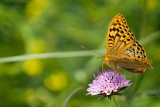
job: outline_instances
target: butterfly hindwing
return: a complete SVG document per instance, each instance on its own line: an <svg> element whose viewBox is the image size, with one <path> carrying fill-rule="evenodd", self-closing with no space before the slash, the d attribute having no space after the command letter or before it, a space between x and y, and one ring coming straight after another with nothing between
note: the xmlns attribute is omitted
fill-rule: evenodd
<svg viewBox="0 0 160 107"><path fill-rule="evenodd" d="M137 59L139 58L118 58L116 59L117 58L113 59L114 64L118 66L120 68L128 71L134 73L145 73L143 72L147 69L152 69L152 66L150 65L152 61L147 59L143 60L144 61Z"/></svg>

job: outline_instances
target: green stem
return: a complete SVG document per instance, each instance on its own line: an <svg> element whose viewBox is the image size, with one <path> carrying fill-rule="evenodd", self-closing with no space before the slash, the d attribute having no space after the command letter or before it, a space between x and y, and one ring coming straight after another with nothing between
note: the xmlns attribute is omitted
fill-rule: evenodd
<svg viewBox="0 0 160 107"><path fill-rule="evenodd" d="M118 104L115 99L114 94L112 95L112 99L116 107L119 107Z"/></svg>

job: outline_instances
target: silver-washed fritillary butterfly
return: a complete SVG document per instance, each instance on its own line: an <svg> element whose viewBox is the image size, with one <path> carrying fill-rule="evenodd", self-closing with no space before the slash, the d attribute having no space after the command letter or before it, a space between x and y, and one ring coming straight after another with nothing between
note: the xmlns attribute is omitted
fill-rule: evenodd
<svg viewBox="0 0 160 107"><path fill-rule="evenodd" d="M146 69L152 69L151 63L152 61L148 59L147 60L146 54L144 49L136 39L132 32L127 25L127 23L124 17L120 14L119 14L115 16L110 23L109 27L108 28L107 37L106 41L107 55L104 55L103 58L103 63L109 66L115 71L119 68L123 69L132 73L144 73Z"/></svg>

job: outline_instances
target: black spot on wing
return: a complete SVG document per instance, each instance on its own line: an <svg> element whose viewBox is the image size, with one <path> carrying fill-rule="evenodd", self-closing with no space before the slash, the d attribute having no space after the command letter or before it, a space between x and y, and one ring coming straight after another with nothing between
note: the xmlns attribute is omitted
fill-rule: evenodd
<svg viewBox="0 0 160 107"><path fill-rule="evenodd" d="M138 46L142 49L142 47L138 42Z"/></svg>
<svg viewBox="0 0 160 107"><path fill-rule="evenodd" d="M110 29L110 33L111 31L115 31L119 32L119 31L118 27L116 30L115 26L113 29Z"/></svg>
<svg viewBox="0 0 160 107"><path fill-rule="evenodd" d="M121 37L117 32L115 36Z"/></svg>
<svg viewBox="0 0 160 107"><path fill-rule="evenodd" d="M133 40L135 38L131 37L129 38Z"/></svg>
<svg viewBox="0 0 160 107"><path fill-rule="evenodd" d="M114 41L115 39L115 37L110 35L109 33L109 37L112 38L113 38Z"/></svg>
<svg viewBox="0 0 160 107"><path fill-rule="evenodd" d="M125 31L120 31L121 34L125 33L123 32Z"/></svg>
<svg viewBox="0 0 160 107"><path fill-rule="evenodd" d="M134 36L132 32L131 36Z"/></svg>
<svg viewBox="0 0 160 107"><path fill-rule="evenodd" d="M120 25L121 25L121 23L117 23Z"/></svg>
<svg viewBox="0 0 160 107"><path fill-rule="evenodd" d="M133 45L134 46L136 46L135 42Z"/></svg>
<svg viewBox="0 0 160 107"><path fill-rule="evenodd" d="M130 41L130 39L127 39L127 41Z"/></svg>
<svg viewBox="0 0 160 107"><path fill-rule="evenodd" d="M108 41L114 41L112 39L108 39Z"/></svg>
<svg viewBox="0 0 160 107"><path fill-rule="evenodd" d="M112 44L113 46L113 43L109 43L107 44Z"/></svg>
<svg viewBox="0 0 160 107"><path fill-rule="evenodd" d="M111 24L115 26L118 24L116 23Z"/></svg>
<svg viewBox="0 0 160 107"><path fill-rule="evenodd" d="M123 35L123 38L126 38L126 35Z"/></svg>

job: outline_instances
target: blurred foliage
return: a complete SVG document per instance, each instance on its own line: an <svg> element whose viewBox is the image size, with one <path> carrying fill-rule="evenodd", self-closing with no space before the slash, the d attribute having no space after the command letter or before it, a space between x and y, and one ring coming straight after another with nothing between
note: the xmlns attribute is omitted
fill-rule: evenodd
<svg viewBox="0 0 160 107"><path fill-rule="evenodd" d="M160 0L82 0L66 0L68 1L60 0L0 0L0 54L1 58L4 57L50 52L58 52L81 51L85 50L79 46L84 45L90 49L105 49L105 40L108 26L110 21L116 14L121 13L126 19L130 28L135 35L137 40L143 41L144 38L156 32L160 31ZM76 89L80 87L88 87L88 84L92 81L94 73L101 69L101 60L91 56L89 57L52 58L40 60L40 59L15 62L3 63L0 64L0 107L61 107L68 95ZM158 90L160 93L160 78L160 38L154 40L150 40L147 44L143 45L147 53L147 57L153 61L152 65L155 69L151 70L147 70L143 75L137 74L133 74L123 71L127 79L130 79L133 84L122 92L123 96L116 96L118 103L123 107L151 107L149 106L160 107L160 97L158 93L152 96L143 95L139 97L133 94L147 92L154 90ZM66 107L86 107L90 106L93 107L106 106L110 107L114 106L113 102L106 98L102 100L96 100L102 96L86 96L87 91L80 91L70 100Z"/></svg>

